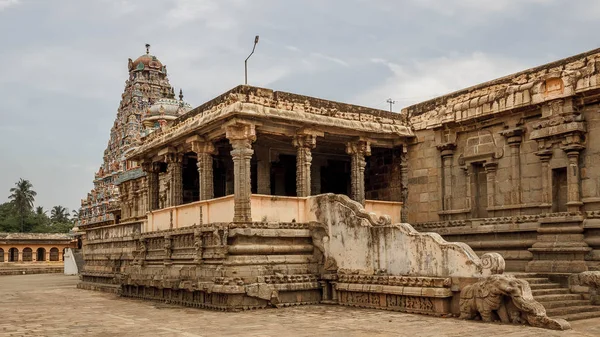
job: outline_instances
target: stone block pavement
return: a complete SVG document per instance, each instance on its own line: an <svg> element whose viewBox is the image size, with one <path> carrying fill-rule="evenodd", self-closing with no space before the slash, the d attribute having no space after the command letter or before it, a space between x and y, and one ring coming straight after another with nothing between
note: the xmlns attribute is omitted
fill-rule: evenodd
<svg viewBox="0 0 600 337"><path fill-rule="evenodd" d="M338 306L308 306L230 313L180 307L161 303L121 298L115 295L76 289L77 277L54 274L0 276L0 336L227 336L454 336L501 336L505 337L520 336L600 336L600 318L573 322L573 330L561 332L521 326L501 325L384 311L351 308Z"/></svg>

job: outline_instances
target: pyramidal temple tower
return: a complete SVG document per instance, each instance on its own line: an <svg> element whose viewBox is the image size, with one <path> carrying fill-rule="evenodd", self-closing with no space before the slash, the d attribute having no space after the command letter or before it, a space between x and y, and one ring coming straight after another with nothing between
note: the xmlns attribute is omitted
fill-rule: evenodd
<svg viewBox="0 0 600 337"><path fill-rule="evenodd" d="M128 66L129 76L126 81L125 86L118 109L116 118L111 129L108 144L103 154L103 162L94 177L94 187L82 201L79 216L79 225L103 224L115 222L115 212L119 207L119 190L115 185L116 181L129 171L141 171L131 164L126 164L125 156L127 152L135 148L142 138L156 129L164 126L170 121L191 109L190 105L183 101L183 96L180 90L179 100L175 99L175 93L167 78L167 67L160 62L156 56L150 54L150 45L146 43L146 53L134 60L128 59Z"/></svg>

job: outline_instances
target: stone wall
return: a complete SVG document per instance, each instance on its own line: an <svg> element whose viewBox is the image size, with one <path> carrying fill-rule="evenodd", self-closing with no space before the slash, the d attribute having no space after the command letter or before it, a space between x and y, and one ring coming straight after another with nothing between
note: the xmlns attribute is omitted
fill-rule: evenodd
<svg viewBox="0 0 600 337"><path fill-rule="evenodd" d="M378 148L372 148L371 156L367 158L367 165L365 171L365 197L369 200L402 201L401 168L401 148L388 149Z"/></svg>
<svg viewBox="0 0 600 337"><path fill-rule="evenodd" d="M594 249L598 244L596 227L590 221L600 206L600 171L592 169L600 160L599 120L600 70L600 49L588 52L485 83L404 109L415 129L416 139L408 148L409 167L408 220L418 229L438 232L448 239L469 243L479 255L488 251L499 251L505 256L509 269L552 272L576 272L599 267Z"/></svg>

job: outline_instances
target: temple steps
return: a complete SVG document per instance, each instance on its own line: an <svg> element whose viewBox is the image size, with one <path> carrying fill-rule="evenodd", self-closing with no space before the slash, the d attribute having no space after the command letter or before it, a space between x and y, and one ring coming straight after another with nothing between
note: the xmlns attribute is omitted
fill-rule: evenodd
<svg viewBox="0 0 600 337"><path fill-rule="evenodd" d="M570 321L580 320L589 318L600 317L600 306L591 305L590 301L585 299L582 294L574 294L570 292L569 288L558 283L552 282L549 278L544 275L527 273L510 273L516 277L528 281L530 285L534 299L540 303L546 308L546 312L549 317L556 318L561 318Z"/></svg>
<svg viewBox="0 0 600 337"><path fill-rule="evenodd" d="M530 288L533 290L552 289L556 289L561 288L561 285L557 283L538 283L534 284L530 283Z"/></svg>

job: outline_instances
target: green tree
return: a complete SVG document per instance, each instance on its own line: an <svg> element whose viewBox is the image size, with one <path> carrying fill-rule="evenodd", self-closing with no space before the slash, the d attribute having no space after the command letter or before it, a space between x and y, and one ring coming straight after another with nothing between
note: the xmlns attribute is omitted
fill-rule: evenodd
<svg viewBox="0 0 600 337"><path fill-rule="evenodd" d="M46 213L47 211L43 209L43 206L37 206L36 209L36 215L46 215Z"/></svg>
<svg viewBox="0 0 600 337"><path fill-rule="evenodd" d="M62 223L69 222L69 213L68 209L62 206L58 205L59 206L54 206L51 211L51 214L50 219L51 219L53 223Z"/></svg>
<svg viewBox="0 0 600 337"><path fill-rule="evenodd" d="M34 203L35 197L38 194L31 188L33 188L32 184L27 180L21 178L15 185L17 186L10 189L11 194L9 197L19 220L22 233L24 230L25 220L28 214L32 211Z"/></svg>

